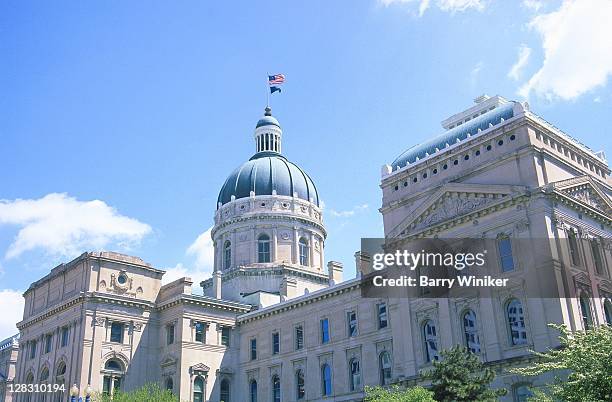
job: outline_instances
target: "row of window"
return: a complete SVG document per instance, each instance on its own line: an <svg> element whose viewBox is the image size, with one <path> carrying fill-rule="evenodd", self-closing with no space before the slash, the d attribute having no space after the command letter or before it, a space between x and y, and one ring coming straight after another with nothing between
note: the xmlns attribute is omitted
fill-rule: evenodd
<svg viewBox="0 0 612 402"><path fill-rule="evenodd" d="M439 168L446 171L449 167L450 160L442 163L438 166L431 169L431 173L436 176L439 172ZM415 174L410 180L413 183L417 183L419 180L419 176ZM428 172L424 172L420 174L420 180L427 179L428 175ZM459 158L452 160L452 166L457 166L459 163ZM473 154L473 156L477 157L481 155L481 150L476 150ZM469 153L463 156L463 161L467 161L471 158ZM503 138L497 141L497 146L503 146L504 142ZM485 151L492 151L492 145L490 144L485 147ZM409 183L409 179L403 182L403 187L408 187ZM516 136L513 134L508 138L512 141L516 140ZM394 191L398 191L400 187L399 184L395 184Z"/></svg>
<svg viewBox="0 0 612 402"><path fill-rule="evenodd" d="M271 250L270 243L271 245L270 237L266 234L261 234L257 239L257 261L260 263L267 263L271 262ZM308 266L310 257L310 247L307 239L303 237L300 238L298 243L299 251L299 264L303 266ZM223 268L227 270L232 266L232 255L231 242L228 240L224 242L223 251Z"/></svg>
<svg viewBox="0 0 612 402"><path fill-rule="evenodd" d="M358 335L358 325L357 312L354 310L347 312L347 337L353 337ZM389 323L386 303L380 303L376 305L378 329L382 329L387 328ZM323 344L329 343L331 339L330 332L330 323L328 317L320 319L319 325L320 343ZM301 350L304 346L304 327L302 323L294 327L294 350ZM277 331L273 331L271 341L272 349L272 354L279 354L281 347L280 333ZM257 338L251 338L250 343L250 359L253 360L257 359Z"/></svg>
<svg viewBox="0 0 612 402"><path fill-rule="evenodd" d="M208 325L204 322L195 322L194 327L194 338L195 342L205 344L208 342L206 336ZM221 326L221 345L228 347L230 346L230 342L231 328L227 326ZM175 324L167 324L166 327L166 344L169 345L174 344L175 340L175 331L176 327Z"/></svg>
<svg viewBox="0 0 612 402"><path fill-rule="evenodd" d="M361 364L359 358L351 358L348 363L349 375L349 390L352 392L361 390L362 384L362 379ZM386 385L390 384L392 377L392 369L391 356L386 350L379 354L378 364L380 385ZM331 364L325 363L320 366L320 382L321 396L326 397L333 395L333 376ZM294 391L296 400L304 400L306 396L306 387L304 371L298 368L295 373ZM281 382L278 375L274 375L271 380L271 401L276 402L281 402ZM258 400L258 386L256 380L251 380L249 385L250 401L255 402Z"/></svg>
<svg viewBox="0 0 612 402"><path fill-rule="evenodd" d="M577 231L573 229L567 230L567 235L569 247L569 252L572 265L577 266L583 266L579 244L579 237ZM604 258L601 249L601 243L599 239L594 238L588 240L588 247L591 251L593 263L597 274L602 275L605 273Z"/></svg>
<svg viewBox="0 0 612 402"><path fill-rule="evenodd" d="M53 341L54 335L51 333L44 335L43 339L42 354L46 354L51 352L53 348ZM59 344L59 348L64 347L68 345L69 341L69 327L64 327L60 329ZM28 358L33 359L36 357L38 345L38 341L34 340L28 343L29 347Z"/></svg>

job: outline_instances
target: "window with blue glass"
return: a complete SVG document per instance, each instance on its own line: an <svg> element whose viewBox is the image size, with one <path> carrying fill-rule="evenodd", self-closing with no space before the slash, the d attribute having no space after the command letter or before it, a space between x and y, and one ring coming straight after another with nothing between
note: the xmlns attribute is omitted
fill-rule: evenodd
<svg viewBox="0 0 612 402"><path fill-rule="evenodd" d="M328 343L330 339L329 326L329 322L328 318L324 318L320 320L321 338L321 343Z"/></svg>
<svg viewBox="0 0 612 402"><path fill-rule="evenodd" d="M327 364L323 364L322 369L321 367L322 385L322 395L325 396L330 396L332 393L332 374L330 366Z"/></svg>
<svg viewBox="0 0 612 402"><path fill-rule="evenodd" d="M503 236L498 239L498 248L501 268L503 272L506 272L514 270L514 262L512 252L512 248L511 239L507 236Z"/></svg>

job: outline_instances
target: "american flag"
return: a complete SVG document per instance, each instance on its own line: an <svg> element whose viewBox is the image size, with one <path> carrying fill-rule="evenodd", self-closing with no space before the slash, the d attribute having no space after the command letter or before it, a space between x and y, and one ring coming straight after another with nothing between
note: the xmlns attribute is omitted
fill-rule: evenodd
<svg viewBox="0 0 612 402"><path fill-rule="evenodd" d="M276 74L274 75L269 75L268 77L269 85L278 85L284 83L285 79L285 76L282 74Z"/></svg>

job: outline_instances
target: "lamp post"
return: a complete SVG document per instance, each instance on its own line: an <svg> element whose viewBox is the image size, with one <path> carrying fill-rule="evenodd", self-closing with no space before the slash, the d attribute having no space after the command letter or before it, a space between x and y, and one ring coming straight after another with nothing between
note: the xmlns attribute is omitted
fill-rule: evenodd
<svg viewBox="0 0 612 402"><path fill-rule="evenodd" d="M73 384L70 391L71 398L71 402L76 402L77 397L79 394L79 389L76 384Z"/></svg>

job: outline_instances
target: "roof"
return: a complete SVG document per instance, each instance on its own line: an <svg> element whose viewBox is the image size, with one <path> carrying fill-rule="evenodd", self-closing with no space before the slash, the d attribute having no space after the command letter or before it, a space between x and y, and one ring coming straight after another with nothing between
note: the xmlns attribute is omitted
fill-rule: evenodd
<svg viewBox="0 0 612 402"><path fill-rule="evenodd" d="M279 153L270 151L265 151L257 153L246 162L236 169L229 175L221 189L218 198L218 203L225 204L231 201L233 196L237 199L250 197L253 191L255 196L264 195L273 195L273 191L276 195L292 196L296 193L299 198L312 202L318 206L319 202L318 194L315 184L306 172Z"/></svg>
<svg viewBox="0 0 612 402"><path fill-rule="evenodd" d="M510 102L499 106L471 120L442 133L421 144L411 147L398 156L391 164L393 170L398 170L408 165L424 158L456 143L463 141L476 134L513 117L514 113L513 109L515 102Z"/></svg>

